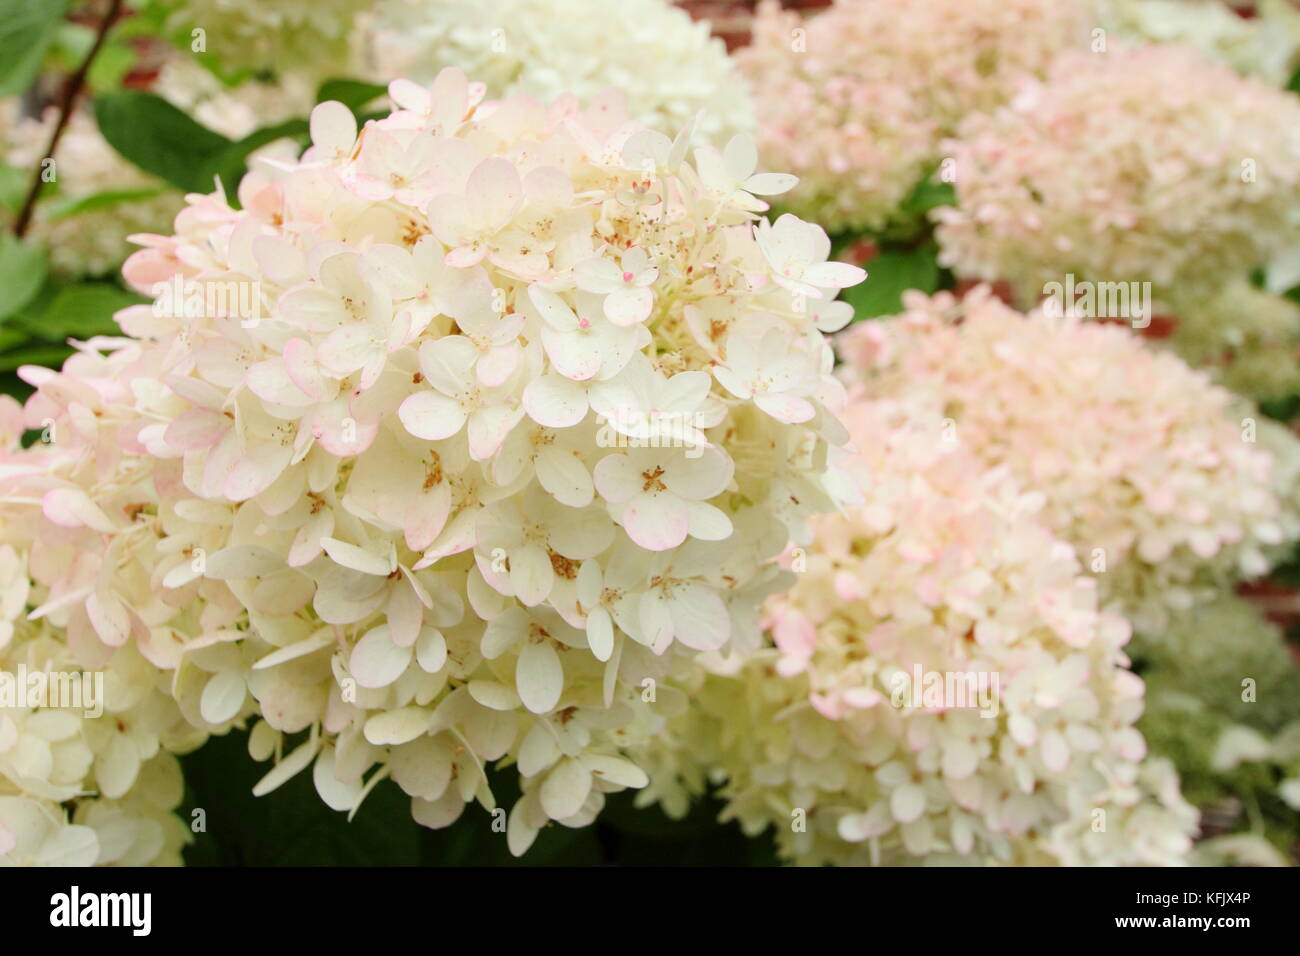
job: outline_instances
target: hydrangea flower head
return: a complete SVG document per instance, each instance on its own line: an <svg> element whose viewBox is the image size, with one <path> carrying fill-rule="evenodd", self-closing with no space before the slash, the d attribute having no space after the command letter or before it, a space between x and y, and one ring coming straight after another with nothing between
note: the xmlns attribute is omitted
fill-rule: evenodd
<svg viewBox="0 0 1300 956"><path fill-rule="evenodd" d="M1142 631L1162 626L1167 609L1185 607L1239 578L1262 575L1300 531L1294 504L1297 442L1172 354L1150 349L1141 337L1121 326L1015 311L981 287L960 302L947 293L905 296L906 312L891 321L859 325L841 339L841 351L852 366L845 375L863 380L873 395L912 402L949 420L951 437L987 466L1008 468L1023 488L1044 497L1044 519L1097 578L1106 602L1115 601Z"/></svg>
<svg viewBox="0 0 1300 956"><path fill-rule="evenodd" d="M491 0L469 4L453 0L382 0L376 12L369 39L376 72L391 76L393 72L422 81L430 80L443 67L454 66L485 82L492 96L525 93L547 102L565 92L590 100L612 86L624 93L629 114L638 121L666 132L680 129L699 114L699 130L713 138L753 129L754 118L748 90L720 40L710 36L709 23L697 22L668 0L625 0L597 11L585 0Z"/></svg>
<svg viewBox="0 0 1300 956"><path fill-rule="evenodd" d="M1169 864L1185 856L1196 819L1162 766L1144 766L1145 744L1133 724L1142 711L1142 682L1127 669L1128 624L1098 607L1095 582L1082 572L1069 546L1054 538L1035 518L1042 497L1018 490L1006 469L986 469L961 446L944 442L941 418L919 416L903 402L868 400L858 389L845 415L856 453L849 464L865 500L841 515L816 518L811 546L790 555L797 583L768 604L768 625L776 647L743 658L709 659L684 684L693 708L647 745L657 774L648 795L671 800L677 785L696 790L708 773L723 781L724 818L736 818L751 835L773 825L781 854L800 864L880 864L982 862ZM1089 826L1100 814L1108 821L1102 831Z"/></svg>
<svg viewBox="0 0 1300 956"><path fill-rule="evenodd" d="M1212 293L1219 284L1262 263L1295 239L1295 227L1282 212L1300 201L1300 140L1292 132L1300 122L1300 104L1292 95L1208 61L1186 47L1159 45L1062 56L1044 83L1032 85L1001 111L972 115L945 148L954 161L957 206L935 210L941 263L970 278L1009 281L1023 305L1036 303L1048 282L1062 282L1067 274L1089 281L1150 281L1156 295L1179 304Z"/></svg>
<svg viewBox="0 0 1300 956"><path fill-rule="evenodd" d="M753 144L741 137L719 150L644 128L609 98L585 109L577 98L485 100L483 86L448 68L428 88L402 79L391 84L392 114L359 127L344 105L325 102L311 113L312 145L299 160L270 160L240 183L238 211L220 193L191 197L170 235L145 236L123 274L156 302L119 313L126 338L87 342L61 373L24 369L36 391L23 414L56 430L53 445L21 453L6 481L34 587L64 603L90 596L61 619L69 646L113 655L132 647L166 675L186 725L203 735L253 721L253 756L276 761L255 792L265 794L308 766L326 804L351 813L382 779L397 781L421 824L447 826L471 801L496 810L485 767L501 760L517 765L524 795L510 810L509 846L520 854L549 820L584 826L611 791L645 784L645 774L624 757L625 728L646 722L640 681L662 678L683 655L758 644L757 607L771 589L775 557L815 510L831 506L823 462L844 433L833 415L843 397L824 335L852 318L833 296L864 273L827 259L826 234L789 216L772 225L755 215L788 179L754 174Z"/></svg>
<svg viewBox="0 0 1300 956"><path fill-rule="evenodd" d="M1009 99L1024 79L1045 74L1054 56L1086 42L1082 5L1066 0L841 0L806 21L768 1L761 5L754 24L754 41L736 55L754 89L763 155L802 178L788 198L790 208L824 222L828 228L880 228L939 161L940 142L969 111L992 109Z"/></svg>

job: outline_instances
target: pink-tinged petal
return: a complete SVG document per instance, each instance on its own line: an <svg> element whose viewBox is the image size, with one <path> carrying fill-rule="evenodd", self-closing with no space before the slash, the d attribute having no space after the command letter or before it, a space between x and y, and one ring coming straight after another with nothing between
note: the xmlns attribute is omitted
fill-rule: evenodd
<svg viewBox="0 0 1300 956"><path fill-rule="evenodd" d="M172 448L182 451L191 451L207 448L219 441L231 424L231 420L222 414L202 408L190 408L167 425L164 435L164 441Z"/></svg>
<svg viewBox="0 0 1300 956"><path fill-rule="evenodd" d="M638 494L627 504L622 516L622 523L627 534L640 546L651 551L664 551L680 546L686 538L689 530L689 512L685 502L671 494Z"/></svg>
<svg viewBox="0 0 1300 956"><path fill-rule="evenodd" d="M612 454L600 459L593 472L594 485L597 491L605 501L616 504L627 501L641 492L645 481L636 464L628 456L620 454Z"/></svg>
<svg viewBox="0 0 1300 956"><path fill-rule="evenodd" d="M408 79L398 79L391 82L388 86L388 93L393 102L400 108L422 114L428 110L431 99L429 90Z"/></svg>
<svg viewBox="0 0 1300 956"><path fill-rule="evenodd" d="M469 417L468 434L469 451L472 458L477 461L484 461L492 457L501 447L509 433L523 416L523 408L515 409L501 405L478 409Z"/></svg>
<svg viewBox="0 0 1300 956"><path fill-rule="evenodd" d="M438 240L445 246L454 248L467 241L473 232L468 205L463 197L451 194L442 194L432 199L427 208L427 215L431 229Z"/></svg>
<svg viewBox="0 0 1300 956"><path fill-rule="evenodd" d="M464 408L457 402L430 390L417 393L406 398L398 408L398 418L409 433L424 440L441 440L456 434L465 426L468 416Z"/></svg>
<svg viewBox="0 0 1300 956"><path fill-rule="evenodd" d="M730 537L734 529L731 520L722 510L704 502L690 501L686 503L689 515L688 524L689 534L697 539L711 541L724 540Z"/></svg>
<svg viewBox="0 0 1300 956"><path fill-rule="evenodd" d="M597 336L568 333L560 333L543 326L541 333L543 346L556 371L563 377L576 382L590 381L600 372L607 357L603 342Z"/></svg>
<svg viewBox="0 0 1300 956"><path fill-rule="evenodd" d="M250 366L245 373L245 383L253 394L269 403L291 407L304 407L313 403L313 399L293 382L280 358L273 358Z"/></svg>
<svg viewBox="0 0 1300 956"><path fill-rule="evenodd" d="M525 640L516 664L516 686L521 700L530 712L538 714L548 713L559 703L564 684L563 668L558 653L548 640L536 644Z"/></svg>
<svg viewBox="0 0 1300 956"><path fill-rule="evenodd" d="M586 465L579 456L570 452L547 447L540 451L536 460L536 473L540 485L558 501L571 507L580 508L590 505L594 496L594 483Z"/></svg>
<svg viewBox="0 0 1300 956"><path fill-rule="evenodd" d="M493 387L503 384L515 370L523 351L516 341L490 349L478 360L476 370L479 382L486 387Z"/></svg>
<svg viewBox="0 0 1300 956"><path fill-rule="evenodd" d="M338 101L327 101L319 104L312 109L309 122L311 139L314 145L335 153L349 152L355 142L357 134L357 126L355 117L351 110Z"/></svg>
<svg viewBox="0 0 1300 956"><path fill-rule="evenodd" d="M619 290L608 295L604 301L604 314L615 326L626 327L636 325L648 318L653 308L653 292L647 288L629 288Z"/></svg>
<svg viewBox="0 0 1300 956"><path fill-rule="evenodd" d="M476 242L474 244L452 248L443 259L446 265L455 268L468 268L478 265L487 254L488 248L485 244Z"/></svg>
<svg viewBox="0 0 1300 956"><path fill-rule="evenodd" d="M479 356L478 350L468 338L457 335L426 342L420 347L419 358L421 372L428 384L447 396L459 396L471 390L474 383L471 368Z"/></svg>
<svg viewBox="0 0 1300 956"><path fill-rule="evenodd" d="M91 593L87 598L85 608L92 627L105 645L112 647L120 647L125 643L131 632L131 624L129 612L121 600L113 593L101 588Z"/></svg>
<svg viewBox="0 0 1300 956"><path fill-rule="evenodd" d="M223 483L222 494L231 501L243 501L253 497L265 490L281 475L292 459L293 446L277 441L262 443L247 450L230 470Z"/></svg>
<svg viewBox="0 0 1300 956"><path fill-rule="evenodd" d="M351 315L344 307L337 295L315 284L310 284L291 289L282 294L277 305L277 311L286 320L310 331L325 332L352 320Z"/></svg>
<svg viewBox="0 0 1300 956"><path fill-rule="evenodd" d="M730 635L731 619L724 601L712 588L697 582L685 582L674 587L671 598L666 602L673 625L674 638L689 648L705 652L718 650L726 643Z"/></svg>
<svg viewBox="0 0 1300 956"><path fill-rule="evenodd" d="M89 497L84 491L78 488L51 489L42 497L42 510L46 518L56 525L69 528L86 527L105 533L110 533L116 530L114 523L107 516Z"/></svg>
<svg viewBox="0 0 1300 956"><path fill-rule="evenodd" d="M369 360L370 354L374 347L374 335L369 325L348 325L330 333L321 343L317 350L317 357L322 367L337 377L343 377L363 367Z"/></svg>
<svg viewBox="0 0 1300 956"><path fill-rule="evenodd" d="M409 646L399 646L392 640L388 625L381 625L369 631L354 647L349 659L349 670L360 686L371 689L376 689L389 686L405 672L413 657L413 649Z"/></svg>
<svg viewBox="0 0 1300 956"><path fill-rule="evenodd" d="M734 464L728 456L714 448L699 449L699 457L683 456L672 461L661 478L670 491L684 498L696 500L705 500L720 494L729 484L734 472Z"/></svg>
<svg viewBox="0 0 1300 956"><path fill-rule="evenodd" d="M327 384L321 374L311 346L305 339L293 338L285 342L282 352L282 357L285 370L290 379L307 397L316 402L324 401L327 397Z"/></svg>
<svg viewBox="0 0 1300 956"><path fill-rule="evenodd" d="M866 272L859 267L850 264L837 262L826 262L807 267L803 272L802 280L819 288L846 288L862 282L866 277Z"/></svg>
<svg viewBox="0 0 1300 956"><path fill-rule="evenodd" d="M323 549L335 563L341 566L361 573L378 577L385 577L394 570L392 562L382 556L354 544L330 537L322 539Z"/></svg>
<svg viewBox="0 0 1300 956"><path fill-rule="evenodd" d="M409 586L400 583L392 588L387 608L387 621L393 643L400 647L409 647L413 646L423 626L423 607L413 589Z"/></svg>
<svg viewBox="0 0 1300 956"><path fill-rule="evenodd" d="M418 496L406 513L403 528L407 546L414 551L423 551L436 539L446 525L450 511L451 497L449 486L444 482L436 485L427 492Z"/></svg>
<svg viewBox="0 0 1300 956"><path fill-rule="evenodd" d="M925 812L926 800L924 790L916 784L907 783L895 788L890 795L890 807L893 817L900 823L911 823L920 818Z"/></svg>
<svg viewBox="0 0 1300 956"><path fill-rule="evenodd" d="M478 229L494 232L504 227L516 212L522 199L522 185L517 168L506 159L495 157L483 162L471 173L466 185L466 199L473 223Z"/></svg>
<svg viewBox="0 0 1300 956"><path fill-rule="evenodd" d="M584 388L560 376L546 375L532 381L525 389L522 399L523 408L531 419L541 425L552 428L567 428L580 423L586 416L588 409L587 393Z"/></svg>
<svg viewBox="0 0 1300 956"><path fill-rule="evenodd" d="M617 264L607 259L593 257L579 263L574 270L574 276L579 288L592 293L611 293L622 289L623 285L622 273Z"/></svg>
<svg viewBox="0 0 1300 956"><path fill-rule="evenodd" d="M763 411L778 421L788 424L796 424L806 422L812 419L816 413L813 405L805 399L790 395L779 394L759 394L754 397L755 404Z"/></svg>
<svg viewBox="0 0 1300 956"><path fill-rule="evenodd" d="M578 318L567 302L556 293L533 284L529 289L529 298L547 325L556 331L563 332L572 331L578 327Z"/></svg>
<svg viewBox="0 0 1300 956"><path fill-rule="evenodd" d="M554 572L549 555L541 548L535 545L526 544L517 548L511 549L508 555L511 586L520 602L529 607L538 605L548 597L554 584Z"/></svg>
<svg viewBox="0 0 1300 956"><path fill-rule="evenodd" d="M323 552L322 542L323 538L330 536L334 529L334 513L328 509L323 509L313 515L298 529L287 556L287 562L290 567L301 567L309 563Z"/></svg>

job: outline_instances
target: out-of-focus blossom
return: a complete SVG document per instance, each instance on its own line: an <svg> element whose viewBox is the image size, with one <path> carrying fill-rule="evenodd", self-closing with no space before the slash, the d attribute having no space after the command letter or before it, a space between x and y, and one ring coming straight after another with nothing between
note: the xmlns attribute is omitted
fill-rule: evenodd
<svg viewBox="0 0 1300 956"><path fill-rule="evenodd" d="M368 41L369 70L377 77L407 76L428 83L442 67L453 66L486 83L491 96L525 93L547 102L566 92L588 101L612 86L624 94L631 119L673 133L700 114L699 131L712 138L753 129L754 119L747 88L719 40L710 36L709 23L695 21L683 10L664 0L625 0L598 10L585 0L485 0L469 4L457 0L381 0Z"/></svg>
<svg viewBox="0 0 1300 956"><path fill-rule="evenodd" d="M801 178L787 200L790 208L832 228L878 228L887 222L920 181L940 162L940 142L968 112L991 109L1008 101L1024 79L1043 75L1056 57L1069 50L1086 48L1084 8L1071 0L841 0L806 21L770 2L761 5L754 26L754 43L736 56L754 88L762 156Z"/></svg>
<svg viewBox="0 0 1300 956"><path fill-rule="evenodd" d="M1300 12L1290 0L1264 0L1251 4L1253 16L1245 17L1233 7L1242 6L1221 0L1092 0L1102 28L1117 32L1122 38L1161 43L1183 43L1194 47L1205 56L1224 62L1240 73L1256 75L1277 86L1285 86L1300 62Z"/></svg>
<svg viewBox="0 0 1300 956"><path fill-rule="evenodd" d="M948 420L950 440L962 444L988 467L1007 467L1026 491L1042 495L1048 525L1075 548L1080 562L1096 576L1105 599L1116 603L1142 632L1161 627L1168 609L1185 608L1235 580L1263 575L1300 534L1296 473L1300 442L1171 354L1154 350L1128 328L1041 313L1020 314L981 288L959 302L950 293L905 295L907 311L892 321L859 325L840 340L849 378L863 378L871 394L909 401Z"/></svg>
<svg viewBox="0 0 1300 956"><path fill-rule="evenodd" d="M970 116L946 150L955 162L956 206L935 210L941 262L965 277L1008 281L1024 306L1039 300L1049 282L1063 282L1068 273L1085 282L1150 282L1156 296L1176 306L1215 293L1222 284L1260 264L1295 240L1296 227L1283 212L1300 203L1300 99L1257 80L1243 78L1187 48L1170 45L1062 55L1045 82L1027 88L1002 110Z"/></svg>
<svg viewBox="0 0 1300 956"><path fill-rule="evenodd" d="M4 160L28 177L48 168L55 192L39 201L27 236L47 250L53 269L68 276L101 276L118 268L133 248L126 237L136 232L152 232L166 225L182 205L182 196L162 181L142 171L118 155L101 136L92 116L81 110L73 111L50 166L44 153L59 112L51 107L41 120L20 116L18 101L0 102L0 129L4 129Z"/></svg>
<svg viewBox="0 0 1300 956"><path fill-rule="evenodd" d="M803 864L1008 863L1173 864L1186 855L1197 818L1165 764L1144 765L1146 746L1133 725L1142 710L1142 682L1127 669L1128 623L1098 608L1096 582L1082 572L1069 546L1055 539L1035 517L1043 496L1018 490L1007 468L988 470L962 446L943 442L941 418L919 416L903 402L870 400L857 391L845 416L856 452L851 464L865 501L840 515L816 518L811 546L789 553L797 583L768 605L768 625L776 647L741 659L710 659L681 685L692 707L646 743L654 779L644 796L681 811L680 791L698 790L707 778L720 783L725 812L752 835L772 825L781 855Z"/></svg>

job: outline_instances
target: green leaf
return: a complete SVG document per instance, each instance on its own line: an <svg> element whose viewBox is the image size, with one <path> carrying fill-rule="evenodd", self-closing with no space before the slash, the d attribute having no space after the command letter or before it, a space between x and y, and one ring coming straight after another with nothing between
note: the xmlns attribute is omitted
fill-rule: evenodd
<svg viewBox="0 0 1300 956"><path fill-rule="evenodd" d="M934 181L933 176L926 176L917 185L909 196L901 205L901 212L906 216L920 216L932 209L942 206L956 206L955 189L951 183Z"/></svg>
<svg viewBox="0 0 1300 956"><path fill-rule="evenodd" d="M3 293L0 297L0 321L7 318L24 307L39 291L45 279L47 268L45 253L38 247L28 245L7 234L0 237L0 289Z"/></svg>
<svg viewBox="0 0 1300 956"><path fill-rule="evenodd" d="M182 111L156 95L133 90L122 90L99 96L95 102L95 115L102 134L118 153L137 166L188 192L209 192L213 187L210 171L219 156L232 145L229 139L199 124Z"/></svg>
<svg viewBox="0 0 1300 956"><path fill-rule="evenodd" d="M122 333L112 316L122 308L147 301L106 282L89 282L65 286L58 291L45 309L35 315L24 316L18 323L35 337L60 344L69 338L86 339L96 335L117 335Z"/></svg>
<svg viewBox="0 0 1300 956"><path fill-rule="evenodd" d="M51 221L114 207L122 203L133 202L152 198L165 192L163 187L137 187L139 188L105 190L74 200L66 200L60 203L50 203L47 209L46 218Z"/></svg>
<svg viewBox="0 0 1300 956"><path fill-rule="evenodd" d="M0 353L0 372L10 372L23 365L36 365L53 368L61 366L64 360L72 353L72 349L66 346L38 344Z"/></svg>
<svg viewBox="0 0 1300 956"><path fill-rule="evenodd" d="M313 866L412 865L418 862L421 828L410 816L410 800L392 781L384 781L369 795L350 823L346 814L330 810L322 801L313 785L311 768L303 771L273 792L262 797L252 796L253 785L270 769L270 764L254 762L247 753L247 733L235 732L211 739L200 750L181 758L188 793L179 814L186 821L193 819L192 809L204 809L206 829L184 853L189 865Z"/></svg>
<svg viewBox="0 0 1300 956"><path fill-rule="evenodd" d="M33 81L45 51L65 13L70 0L0 0L0 96L18 95L26 91Z"/></svg>
<svg viewBox="0 0 1300 956"><path fill-rule="evenodd" d="M0 160L0 207L16 212L21 206L30 185L30 175L22 170Z"/></svg>
<svg viewBox="0 0 1300 956"><path fill-rule="evenodd" d="M387 92L385 86L357 80L336 78L325 81L319 88L316 95L316 103L334 100L342 103L355 113L359 113L362 108Z"/></svg>
<svg viewBox="0 0 1300 956"><path fill-rule="evenodd" d="M87 82L92 91L99 92L114 89L119 86L136 62L136 53L127 43L110 40L100 50L87 73Z"/></svg>
<svg viewBox="0 0 1300 956"><path fill-rule="evenodd" d="M930 294L937 289L940 277L935 248L930 244L914 250L885 250L865 264L869 277L859 285L844 290L842 297L854 307L856 320L895 314L902 309L902 293L909 289L917 289Z"/></svg>
<svg viewBox="0 0 1300 956"><path fill-rule="evenodd" d="M256 130L237 142L231 143L211 159L204 173L210 189L213 177L219 177L228 195L233 197L246 170L248 154L279 139L307 136L310 126L306 119L294 119Z"/></svg>

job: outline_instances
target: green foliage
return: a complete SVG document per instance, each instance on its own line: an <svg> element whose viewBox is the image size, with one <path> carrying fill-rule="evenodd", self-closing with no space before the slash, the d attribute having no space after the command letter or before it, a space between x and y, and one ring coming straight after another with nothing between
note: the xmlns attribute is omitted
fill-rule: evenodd
<svg viewBox="0 0 1300 956"><path fill-rule="evenodd" d="M342 103L355 113L360 113L365 107L386 93L386 86L350 79L330 79L321 84L315 96L316 103L334 100Z"/></svg>
<svg viewBox="0 0 1300 956"><path fill-rule="evenodd" d="M41 288L47 270L46 257L44 251L6 234L0 236L0 290L4 291L0 298L0 321L7 319L29 303Z"/></svg>
<svg viewBox="0 0 1300 956"><path fill-rule="evenodd" d="M140 168L159 177L185 191L207 192L212 189L212 171L214 158L232 145L230 140L198 123L181 110L156 95L133 90L118 90L96 98L94 109L97 122L104 137L117 152Z"/></svg>
<svg viewBox="0 0 1300 956"><path fill-rule="evenodd" d="M63 19L70 0L0 0L0 97L21 94L30 86L40 66L44 55Z"/></svg>
<svg viewBox="0 0 1300 956"><path fill-rule="evenodd" d="M472 803L452 826L437 831L422 827L411 819L408 797L389 779L375 787L352 819L325 806L316 793L310 771L304 771L268 796L252 797L252 787L270 767L248 757L246 733L234 732L214 739L181 760L188 792L177 814L189 823L198 807L204 810L206 828L184 852L187 865L282 865L337 866L361 865L496 866L686 865L703 866L776 865L775 850L770 838L747 839L735 824L718 824L719 803L700 801L685 820L671 821L656 808L635 808L633 793L612 794L596 824L574 830L554 824L545 828L524 858L510 856L503 828L504 812L494 816ZM488 773L499 807L507 814L519 795L516 770L512 767Z"/></svg>
<svg viewBox="0 0 1300 956"><path fill-rule="evenodd" d="M884 250L865 264L869 277L858 285L845 290L841 297L854 306L856 320L895 314L902 308L902 293L912 288L931 294L939 288L941 276L936 257L937 249L932 243L910 250Z"/></svg>

